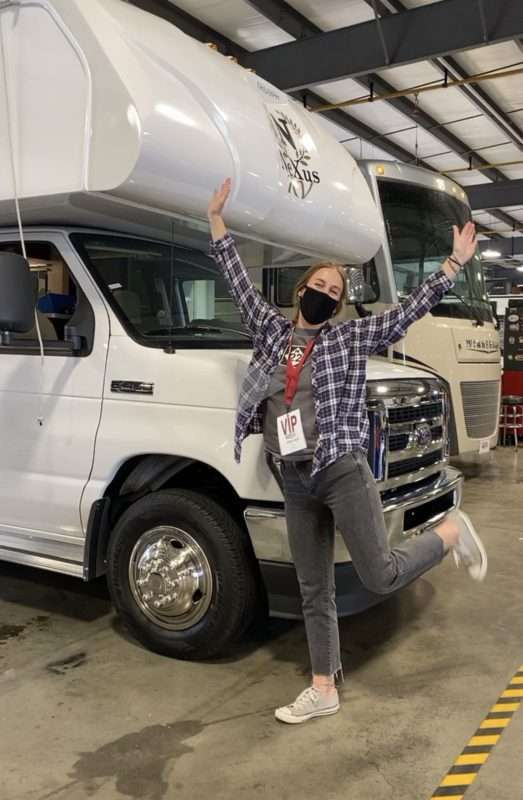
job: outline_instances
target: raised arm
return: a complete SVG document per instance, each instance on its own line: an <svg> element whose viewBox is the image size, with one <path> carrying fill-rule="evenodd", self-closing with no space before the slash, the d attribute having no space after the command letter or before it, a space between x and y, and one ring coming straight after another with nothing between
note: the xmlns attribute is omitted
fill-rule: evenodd
<svg viewBox="0 0 523 800"><path fill-rule="evenodd" d="M221 269L235 303L239 310L244 323L253 335L259 334L268 321L275 316L279 316L279 312L266 301L253 284L249 275L240 258L232 236L228 232L222 216L223 209L229 196L231 188L231 180L227 179L218 190L215 190L209 203L208 212L212 241L210 253Z"/></svg>
<svg viewBox="0 0 523 800"><path fill-rule="evenodd" d="M358 320L358 325L362 334L366 352L370 354L384 349L404 337L410 325L422 317L439 302L445 293L453 286L455 278L462 266L472 258L476 248L476 237L474 224L468 221L461 231L453 225L454 241L452 255L443 262L440 270L434 273L410 294L402 303L383 313Z"/></svg>

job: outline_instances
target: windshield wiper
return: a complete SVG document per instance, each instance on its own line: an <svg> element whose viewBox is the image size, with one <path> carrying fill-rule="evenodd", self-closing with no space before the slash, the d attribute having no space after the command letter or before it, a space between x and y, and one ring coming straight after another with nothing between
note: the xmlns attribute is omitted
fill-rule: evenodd
<svg viewBox="0 0 523 800"><path fill-rule="evenodd" d="M190 330L199 332L220 333L230 333L239 334L247 338L250 338L250 334L245 331L233 328L222 327L207 325L194 324L189 324L182 329L185 330Z"/></svg>
<svg viewBox="0 0 523 800"><path fill-rule="evenodd" d="M449 289L448 293L458 298L466 307L470 311L474 318L478 326L484 326L484 322L475 308L473 304L468 302L464 297L453 289Z"/></svg>
<svg viewBox="0 0 523 800"><path fill-rule="evenodd" d="M145 336L174 336L188 332L211 333L229 333L238 334L247 338L250 338L250 334L245 331L223 327L200 325L199 324L195 325L190 324L186 326L166 326L162 328L154 329L143 332Z"/></svg>

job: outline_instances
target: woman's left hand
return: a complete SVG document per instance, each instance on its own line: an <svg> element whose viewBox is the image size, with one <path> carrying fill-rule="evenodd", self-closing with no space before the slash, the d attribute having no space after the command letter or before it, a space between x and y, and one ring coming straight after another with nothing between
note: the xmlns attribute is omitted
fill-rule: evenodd
<svg viewBox="0 0 523 800"><path fill-rule="evenodd" d="M477 244L475 226L473 222L469 221L465 225L460 231L457 226L453 226L453 230L454 238L452 255L463 266L472 258L476 250Z"/></svg>

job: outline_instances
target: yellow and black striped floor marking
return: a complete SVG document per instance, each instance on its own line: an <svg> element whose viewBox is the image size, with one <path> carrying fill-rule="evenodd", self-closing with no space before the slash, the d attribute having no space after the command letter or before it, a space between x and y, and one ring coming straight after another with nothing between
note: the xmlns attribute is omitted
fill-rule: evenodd
<svg viewBox="0 0 523 800"><path fill-rule="evenodd" d="M481 768L498 742L509 723L523 701L523 666L522 664L504 691L492 707L478 729L469 741L433 794L432 800L444 797L453 800L462 800L467 789L474 783Z"/></svg>

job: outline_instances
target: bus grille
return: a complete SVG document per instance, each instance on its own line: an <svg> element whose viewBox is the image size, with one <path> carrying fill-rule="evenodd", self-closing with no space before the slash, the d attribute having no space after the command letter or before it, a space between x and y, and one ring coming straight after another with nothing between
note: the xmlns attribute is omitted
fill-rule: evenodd
<svg viewBox="0 0 523 800"><path fill-rule="evenodd" d="M471 438L481 438L488 437L494 434L497 428L499 411L499 381L479 381L477 382L461 382L461 390L467 435Z"/></svg>

